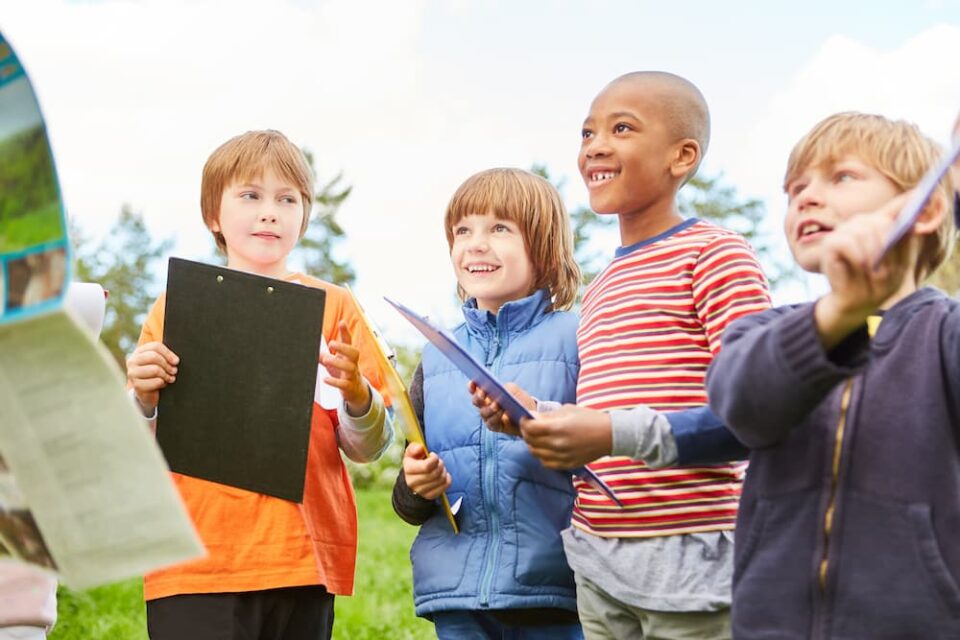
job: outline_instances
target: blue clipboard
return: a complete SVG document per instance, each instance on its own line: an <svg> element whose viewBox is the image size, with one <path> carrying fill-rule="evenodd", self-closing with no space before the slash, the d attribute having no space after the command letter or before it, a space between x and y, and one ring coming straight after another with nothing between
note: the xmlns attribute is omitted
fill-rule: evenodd
<svg viewBox="0 0 960 640"><path fill-rule="evenodd" d="M532 414L480 363L456 341L450 333L403 305L385 297L386 302L390 304L413 325L456 366L471 380L475 383L504 410L513 422L518 425L523 418L533 418ZM623 504L610 487L594 472L584 465L569 471L574 475L608 497L622 508Z"/></svg>
<svg viewBox="0 0 960 640"><path fill-rule="evenodd" d="M878 266L886 253L910 231L939 183L951 166L960 156L960 140L958 140L936 165L927 172L918 184L914 194L895 219L894 226L886 238L882 249L875 261L874 266ZM954 215L960 217L960 211L953 211ZM951 203L947 203L948 208ZM957 221L960 226L960 220Z"/></svg>

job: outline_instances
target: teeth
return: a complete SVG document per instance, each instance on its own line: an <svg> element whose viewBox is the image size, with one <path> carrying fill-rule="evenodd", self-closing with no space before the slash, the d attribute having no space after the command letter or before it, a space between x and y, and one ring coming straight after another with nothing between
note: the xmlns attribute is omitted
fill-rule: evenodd
<svg viewBox="0 0 960 640"><path fill-rule="evenodd" d="M597 182L608 180L614 178L619 174L616 172L598 172L591 175L591 180Z"/></svg>
<svg viewBox="0 0 960 640"><path fill-rule="evenodd" d="M802 235L806 235L816 233L825 230L825 228L818 224L813 223L804 226L802 230Z"/></svg>
<svg viewBox="0 0 960 640"><path fill-rule="evenodd" d="M467 269L470 273L485 272L491 272L497 269L495 266L489 265L470 265Z"/></svg>

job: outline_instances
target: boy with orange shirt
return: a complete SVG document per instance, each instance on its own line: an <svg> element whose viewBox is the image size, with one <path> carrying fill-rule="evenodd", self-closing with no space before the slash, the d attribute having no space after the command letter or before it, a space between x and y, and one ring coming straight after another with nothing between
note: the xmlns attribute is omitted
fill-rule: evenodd
<svg viewBox="0 0 960 640"><path fill-rule="evenodd" d="M314 406L302 505L177 473L172 474L207 550L207 557L147 574L144 583L149 635L155 640L266 638L280 640L331 638L334 594L352 594L357 543L357 519L354 495L339 449L358 462L376 460L393 438L380 395L368 382L381 384L372 359L359 360L365 346L352 343L351 335L360 335L360 320L345 291L333 285L287 269L287 257L307 228L313 199L313 175L301 151L277 131L253 131L228 140L211 155L203 169L201 204L204 221L227 258L227 267L325 289L324 339L330 349L319 357L330 375L322 381L343 395L339 407ZM137 349L127 361L129 383L145 416L155 421L160 389L175 382L179 358L162 343L165 296L161 295L149 313Z"/></svg>

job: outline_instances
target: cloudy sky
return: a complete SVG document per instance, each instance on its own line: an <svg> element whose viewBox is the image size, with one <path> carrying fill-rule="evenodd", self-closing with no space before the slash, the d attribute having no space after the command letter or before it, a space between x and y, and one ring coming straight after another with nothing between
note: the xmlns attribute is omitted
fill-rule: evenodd
<svg viewBox="0 0 960 640"><path fill-rule="evenodd" d="M839 110L864 110L912 120L943 143L960 105L960 0L761 2L649 2L641 0L440 0L215 2L202 0L0 0L0 27L30 73L46 117L68 212L89 234L104 235L125 202L143 213L155 237L176 237L175 255L191 258L209 257L212 245L198 212L200 172L207 155L226 138L250 129L275 128L315 154L320 182L340 172L355 189L338 216L350 237L342 253L358 270L357 293L391 338L407 342L412 336L395 313L377 300L385 293L433 316L452 320L454 283L442 227L443 208L455 188L471 173L494 166L547 165L555 177L566 177L565 200L574 206L587 200L575 166L580 126L593 96L610 79L632 69L663 69L685 76L700 86L712 109L714 133L703 171L720 175L743 196L764 199L774 230L784 211L779 186L787 153L798 137L823 116Z"/></svg>

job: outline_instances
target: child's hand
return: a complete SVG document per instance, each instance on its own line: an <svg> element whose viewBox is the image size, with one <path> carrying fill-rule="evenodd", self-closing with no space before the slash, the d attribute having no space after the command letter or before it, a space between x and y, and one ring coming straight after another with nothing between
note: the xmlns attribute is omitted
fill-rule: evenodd
<svg viewBox="0 0 960 640"><path fill-rule="evenodd" d="M408 487L416 494L425 499L433 500L439 497L451 484L452 480L450 474L446 472L443 462L435 453L426 454L424 447L417 443L410 443L405 450L403 460L403 467L405 479Z"/></svg>
<svg viewBox="0 0 960 640"><path fill-rule="evenodd" d="M546 467L556 469L570 469L584 465L606 455L610 455L612 450L612 426L610 417L607 413L567 404L557 410L535 415L534 419L525 419L521 421L520 430L532 454L539 458Z"/></svg>
<svg viewBox="0 0 960 640"><path fill-rule="evenodd" d="M359 369L359 350L351 344L351 336L345 322L341 321L339 325L339 332L340 340L331 341L328 346L330 352L321 354L321 362L327 369L331 376L325 378L323 382L340 390L349 411L353 415L363 415L368 411L371 399L371 392Z"/></svg>
<svg viewBox="0 0 960 640"><path fill-rule="evenodd" d="M149 342L137 347L127 360L127 378L144 415L151 416L159 401L159 390L175 382L179 357L161 342Z"/></svg>
<svg viewBox="0 0 960 640"><path fill-rule="evenodd" d="M901 194L876 211L852 216L836 227L823 241L819 270L828 278L831 291L817 301L815 311L817 326L822 342L827 349L832 348L858 327L885 301L898 292L915 267L916 255L909 235L889 250L878 266L874 265L897 215L904 205L908 194Z"/></svg>
<svg viewBox="0 0 960 640"><path fill-rule="evenodd" d="M487 427L493 431L519 437L521 435L519 427L515 425L508 415L474 382L470 381L468 385L468 390L471 394L472 403L477 407L482 418ZM520 401L522 405L532 412L536 410L536 401L521 388L513 383L505 383L505 388Z"/></svg>

